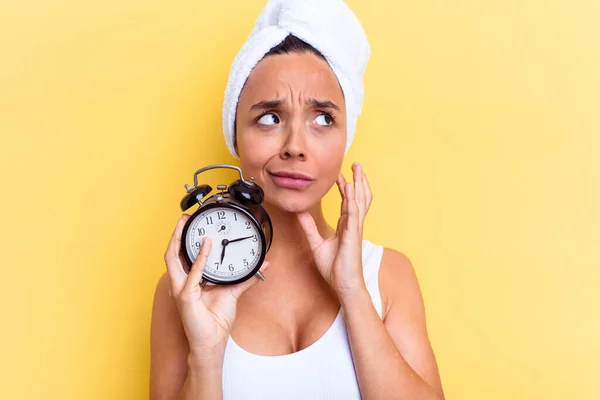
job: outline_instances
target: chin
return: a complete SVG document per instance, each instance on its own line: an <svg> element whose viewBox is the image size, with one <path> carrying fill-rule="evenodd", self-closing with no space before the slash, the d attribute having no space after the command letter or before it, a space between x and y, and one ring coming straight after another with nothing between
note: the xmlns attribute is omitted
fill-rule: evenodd
<svg viewBox="0 0 600 400"><path fill-rule="evenodd" d="M316 203L316 201L308 196L304 193L300 192L301 193L291 193L282 195L270 196L266 196L265 201L267 203L271 206L276 208L284 212L291 212L295 213L310 210Z"/></svg>

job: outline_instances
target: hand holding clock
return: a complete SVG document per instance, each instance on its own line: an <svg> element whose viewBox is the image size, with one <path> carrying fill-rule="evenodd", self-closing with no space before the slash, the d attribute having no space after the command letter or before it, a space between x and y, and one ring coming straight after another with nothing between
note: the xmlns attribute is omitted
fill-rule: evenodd
<svg viewBox="0 0 600 400"><path fill-rule="evenodd" d="M205 238L199 252L188 275L184 269L185 261L180 252L182 231L185 223L191 216L184 213L177 223L164 257L170 281L170 295L174 300L181 317L190 348L190 355L203 359L222 356L232 326L236 315L237 301L240 296L258 282L260 278L254 277L237 285L220 285L201 287L202 275L212 244L210 237ZM268 267L268 262L264 262L261 269L263 273ZM248 238L238 238L227 242L240 241Z"/></svg>
<svg viewBox="0 0 600 400"><path fill-rule="evenodd" d="M316 265L320 273L336 292L341 301L366 287L362 273L362 243L364 219L372 201L372 194L365 174L360 164L354 163L352 167L354 183L347 183L341 173L336 181L342 198L341 213L335 234L326 240L322 238L311 215L307 212L302 212L297 214L300 223L304 230L313 253Z"/></svg>

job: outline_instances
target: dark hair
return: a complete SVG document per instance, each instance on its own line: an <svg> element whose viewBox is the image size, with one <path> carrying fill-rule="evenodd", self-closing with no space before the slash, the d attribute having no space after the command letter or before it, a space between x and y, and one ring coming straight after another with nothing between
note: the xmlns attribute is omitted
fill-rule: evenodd
<svg viewBox="0 0 600 400"><path fill-rule="evenodd" d="M271 49L264 57L271 55L283 54L298 53L310 52L319 57L326 59L319 51L309 44L291 34L289 34L281 43Z"/></svg>
<svg viewBox="0 0 600 400"><path fill-rule="evenodd" d="M302 40L291 34L289 34L283 41L268 51L263 58L273 55L279 55L286 54L297 53L301 54L306 52L311 53L325 60L326 60L322 53L312 46ZM234 147L237 153L237 127L236 120L234 120Z"/></svg>

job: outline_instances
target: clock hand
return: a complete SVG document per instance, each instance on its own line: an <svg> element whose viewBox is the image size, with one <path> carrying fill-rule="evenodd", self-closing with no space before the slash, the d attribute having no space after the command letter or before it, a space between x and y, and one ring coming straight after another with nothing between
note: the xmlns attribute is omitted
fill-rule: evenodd
<svg viewBox="0 0 600 400"><path fill-rule="evenodd" d="M225 254L226 247L229 242L227 239L223 239L222 244L223 246L221 256L221 260L220 262L222 266L223 262Z"/></svg>
<svg viewBox="0 0 600 400"><path fill-rule="evenodd" d="M244 240L247 239L251 238L255 235L251 235L251 236L244 237L231 240L228 241L228 243L231 243Z"/></svg>

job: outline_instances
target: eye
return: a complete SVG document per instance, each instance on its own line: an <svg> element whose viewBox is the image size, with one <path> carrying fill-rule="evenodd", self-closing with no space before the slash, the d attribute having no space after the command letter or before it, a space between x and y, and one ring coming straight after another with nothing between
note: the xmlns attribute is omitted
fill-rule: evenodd
<svg viewBox="0 0 600 400"><path fill-rule="evenodd" d="M265 114L264 114L259 118L257 122L264 125L272 125L278 123L279 123L279 119L275 114L271 113L267 113Z"/></svg>
<svg viewBox="0 0 600 400"><path fill-rule="evenodd" d="M315 119L319 125L327 126L332 125L334 121L333 117L329 114L325 113L323 113L319 115Z"/></svg>

